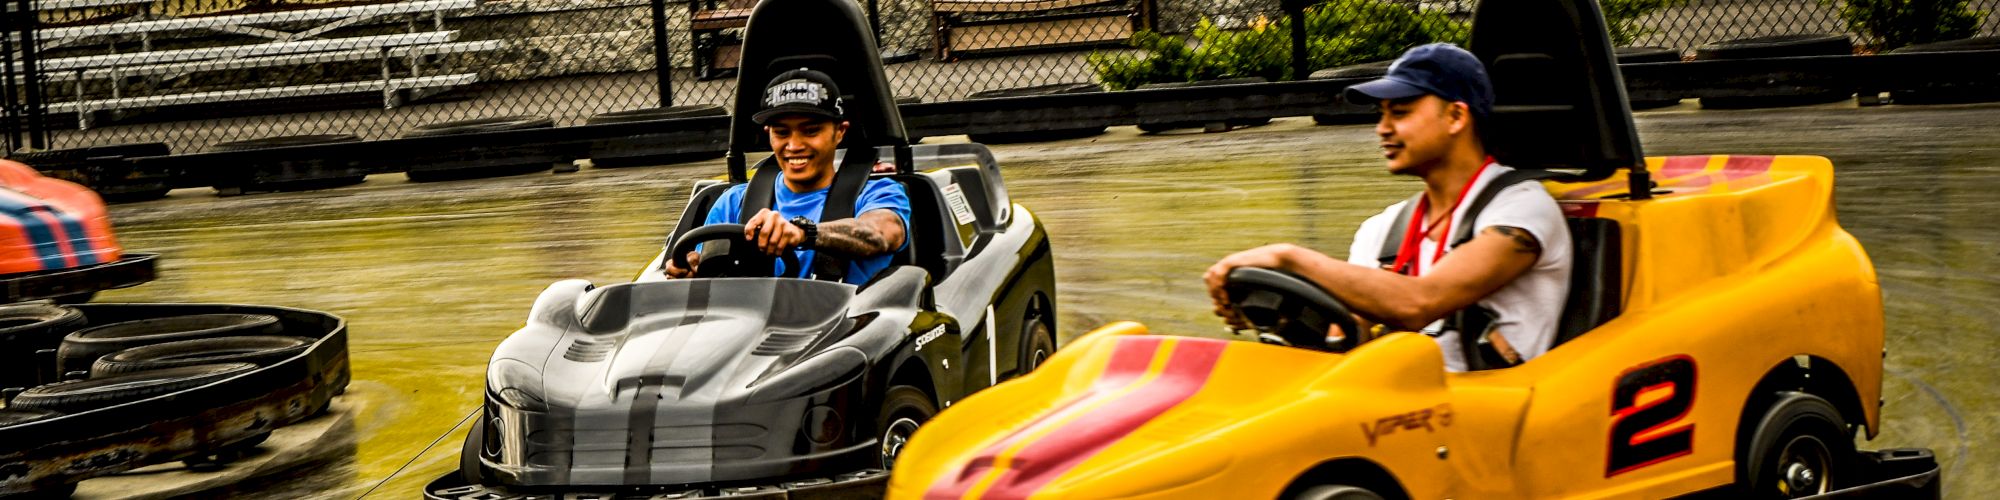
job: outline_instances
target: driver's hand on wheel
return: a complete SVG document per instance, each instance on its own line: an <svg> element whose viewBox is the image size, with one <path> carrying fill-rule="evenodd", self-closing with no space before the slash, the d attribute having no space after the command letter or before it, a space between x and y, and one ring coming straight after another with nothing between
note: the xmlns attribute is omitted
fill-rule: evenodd
<svg viewBox="0 0 2000 500"><path fill-rule="evenodd" d="M1224 288L1229 273L1237 267L1254 267L1278 270L1284 270L1287 265L1287 254L1299 248L1290 244L1272 244L1235 253L1225 257L1210 267L1203 275L1203 279L1214 305L1214 313L1222 318L1235 329L1247 329L1249 325L1243 324L1241 319L1230 306L1230 300Z"/></svg>
<svg viewBox="0 0 2000 500"><path fill-rule="evenodd" d="M699 265L700 257L700 251L694 251L687 254L686 259L689 263L689 267L685 269L680 268L674 264L672 259L667 259L665 270L666 276L671 279L682 279L692 277L696 269Z"/></svg>
<svg viewBox="0 0 2000 500"><path fill-rule="evenodd" d="M768 209L762 209L744 225L746 240L754 244L765 254L774 255L797 248L804 243L804 230L790 223L781 213Z"/></svg>

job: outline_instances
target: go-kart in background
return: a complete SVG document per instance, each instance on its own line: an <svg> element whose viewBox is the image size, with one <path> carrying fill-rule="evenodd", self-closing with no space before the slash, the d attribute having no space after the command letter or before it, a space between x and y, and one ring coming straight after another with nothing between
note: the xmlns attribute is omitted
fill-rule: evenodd
<svg viewBox="0 0 2000 500"><path fill-rule="evenodd" d="M320 309L346 316L352 323L352 427L331 432L330 453L284 477L240 485L237 493L262 497L409 498L425 482L455 467L463 418L481 398L483 367L495 344L521 324L536 293L556 279L628 280L656 253L693 180L719 175L723 166L713 161L667 168L585 169L581 173L428 184L407 184L400 175L377 175L361 187L221 199L190 189L158 202L113 206L114 220L127 247L163 253L159 282L104 294L106 301L256 302ZM2000 136L1992 133L2000 105L1866 108L1846 104L1762 111L1693 111L1692 105L1638 116L1649 154L1814 154L1832 157L1838 172L1838 212L1843 225L1861 239L1876 262L1886 297L1889 330L1884 437L1863 447L1932 447L1946 466L1946 496L1969 499L2000 485L2000 455L1991 436L2000 435L2000 367L1990 357L2000 349L2000 238L1993 220L2000 200ZM1384 175L1367 126L1316 127L1297 118L1224 134L1141 135L1127 126L1095 138L995 148L1014 198L1042 217L1054 239L1059 287L1060 336L1065 340L1111 320L1141 320L1160 333L1222 336L1197 279L1202 269L1227 252L1269 242L1294 242L1342 255L1358 222L1419 187L1415 180Z"/></svg>

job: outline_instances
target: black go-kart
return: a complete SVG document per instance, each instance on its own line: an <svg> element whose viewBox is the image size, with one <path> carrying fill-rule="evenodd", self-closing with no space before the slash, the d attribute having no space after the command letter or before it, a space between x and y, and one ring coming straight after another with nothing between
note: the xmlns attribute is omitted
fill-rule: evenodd
<svg viewBox="0 0 2000 500"><path fill-rule="evenodd" d="M742 56L726 182L699 183L667 246L635 282L598 286L578 279L554 283L536 299L526 325L501 343L488 366L484 405L465 440L460 469L428 485L426 498L444 499L586 494L675 498L718 496L800 496L879 497L902 444L931 415L961 398L1031 369L1056 348L1053 266L1046 231L1028 210L1010 201L993 155L981 144L909 145L868 25L855 3L844 0L764 0L752 14ZM740 225L701 225L714 200L731 185L748 182L746 200L768 199L779 169L767 158L751 177L744 153L769 150L763 130L749 120L764 83L778 72L805 66L830 74L843 92L850 122L825 219L848 210L866 179L886 177L904 185L912 203L906 245L889 267L859 287L841 282L772 277L773 259L744 242ZM669 280L661 273L666 260L696 249L703 252L696 278ZM878 162L894 164L894 173L870 173ZM786 252L787 269L798 269L796 259Z"/></svg>

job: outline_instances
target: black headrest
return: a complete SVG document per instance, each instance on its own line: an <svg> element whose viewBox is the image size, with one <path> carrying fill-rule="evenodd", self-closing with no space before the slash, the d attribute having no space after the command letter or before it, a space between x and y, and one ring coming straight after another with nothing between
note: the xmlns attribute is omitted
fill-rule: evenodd
<svg viewBox="0 0 2000 500"><path fill-rule="evenodd" d="M1487 66L1495 91L1495 112L1482 127L1488 148L1501 162L1519 168L1584 170L1584 178L1606 178L1616 169L1643 165L1644 160L1611 43L1596 0L1482 0L1477 7L1468 48Z"/></svg>
<svg viewBox="0 0 2000 500"><path fill-rule="evenodd" d="M746 179L744 153L770 149L763 130L751 118L758 109L765 86L776 74L804 66L828 74L843 93L843 110L851 126L844 147L908 146L908 140L882 65L874 33L857 3L851 0L761 0L754 9L746 27L737 80L729 156L730 180L737 183Z"/></svg>

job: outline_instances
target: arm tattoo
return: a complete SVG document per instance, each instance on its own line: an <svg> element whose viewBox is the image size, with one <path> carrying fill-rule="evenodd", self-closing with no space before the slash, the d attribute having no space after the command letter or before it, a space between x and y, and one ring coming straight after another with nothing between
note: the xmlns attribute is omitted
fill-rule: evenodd
<svg viewBox="0 0 2000 500"><path fill-rule="evenodd" d="M820 225L815 249L848 258L864 257L882 254L895 250L898 242L892 242L860 217L830 221Z"/></svg>
<svg viewBox="0 0 2000 500"><path fill-rule="evenodd" d="M1506 226L1493 226L1491 230L1501 235L1512 239L1517 253L1530 254L1539 254L1542 250L1540 243L1531 233L1518 228Z"/></svg>

